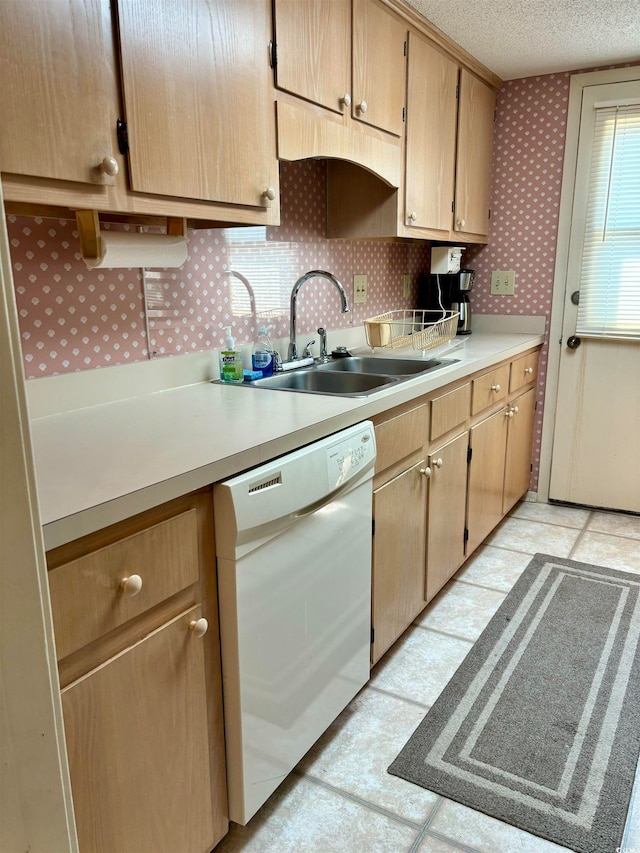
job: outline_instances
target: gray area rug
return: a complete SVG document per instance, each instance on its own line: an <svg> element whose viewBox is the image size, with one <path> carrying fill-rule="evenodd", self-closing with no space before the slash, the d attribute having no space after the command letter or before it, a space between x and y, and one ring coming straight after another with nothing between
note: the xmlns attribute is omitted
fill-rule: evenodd
<svg viewBox="0 0 640 853"><path fill-rule="evenodd" d="M640 576L550 556L537 553L459 668L390 768L390 773L520 828L581 853L613 853L621 843L640 747Z"/></svg>

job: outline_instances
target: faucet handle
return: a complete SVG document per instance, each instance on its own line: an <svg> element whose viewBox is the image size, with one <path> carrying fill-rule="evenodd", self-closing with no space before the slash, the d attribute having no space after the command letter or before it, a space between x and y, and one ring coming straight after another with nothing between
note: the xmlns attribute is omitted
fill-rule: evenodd
<svg viewBox="0 0 640 853"><path fill-rule="evenodd" d="M312 357L312 353L311 352L310 347L316 343L316 342L315 338L306 344L303 351L303 358L308 358Z"/></svg>
<svg viewBox="0 0 640 853"><path fill-rule="evenodd" d="M327 350L327 341L326 330L322 327L318 327L317 332L320 338L320 348L319 357L321 361L328 361Z"/></svg>

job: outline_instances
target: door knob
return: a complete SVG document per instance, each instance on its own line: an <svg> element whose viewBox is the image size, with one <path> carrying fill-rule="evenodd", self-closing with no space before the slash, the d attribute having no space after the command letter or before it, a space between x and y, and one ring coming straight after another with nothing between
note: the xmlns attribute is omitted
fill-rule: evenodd
<svg viewBox="0 0 640 853"><path fill-rule="evenodd" d="M573 335L567 339L567 347L573 350L577 349L581 343L581 338L577 336Z"/></svg>

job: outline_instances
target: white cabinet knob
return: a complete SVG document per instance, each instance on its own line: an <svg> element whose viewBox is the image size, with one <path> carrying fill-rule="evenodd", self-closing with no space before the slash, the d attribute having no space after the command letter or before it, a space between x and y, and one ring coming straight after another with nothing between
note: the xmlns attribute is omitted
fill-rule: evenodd
<svg viewBox="0 0 640 853"><path fill-rule="evenodd" d="M459 228L464 228L466 224L466 220L462 219L458 219L457 222L458 229Z"/></svg>
<svg viewBox="0 0 640 853"><path fill-rule="evenodd" d="M267 199L272 202L276 197L276 190L270 186L262 193L262 197Z"/></svg>
<svg viewBox="0 0 640 853"><path fill-rule="evenodd" d="M441 468L443 464L443 460L441 458L437 458L437 459L432 460L432 465L439 469L440 468Z"/></svg>
<svg viewBox="0 0 640 853"><path fill-rule="evenodd" d="M491 390L497 393L501 392L501 388L500 384L496 384L491 386Z"/></svg>
<svg viewBox="0 0 640 853"><path fill-rule="evenodd" d="M208 629L208 622L206 618L202 617L200 619L189 621L189 629L193 634L196 638L200 638L204 636Z"/></svg>
<svg viewBox="0 0 640 853"><path fill-rule="evenodd" d="M117 160L113 157L109 156L105 156L100 165L100 170L106 175L110 177L114 177L118 174L119 170L119 166Z"/></svg>
<svg viewBox="0 0 640 853"><path fill-rule="evenodd" d="M413 211L408 214L408 219L410 222L414 222L417 220L418 216L416 211Z"/></svg>
<svg viewBox="0 0 640 853"><path fill-rule="evenodd" d="M532 375L533 373L533 368L531 367L526 367L524 371L525 375Z"/></svg>
<svg viewBox="0 0 640 853"><path fill-rule="evenodd" d="M514 414L517 414L519 410L518 406L516 405L517 406L513 406L512 409L511 409Z"/></svg>
<svg viewBox="0 0 640 853"><path fill-rule="evenodd" d="M342 106L349 107L351 104L351 97L349 93L345 93L340 99L340 103Z"/></svg>
<svg viewBox="0 0 640 853"><path fill-rule="evenodd" d="M365 113L367 110L368 105L367 104L366 100L363 99L357 106L357 108L361 113Z"/></svg>
<svg viewBox="0 0 640 853"><path fill-rule="evenodd" d="M141 591L143 584L141 576L137 574L132 574L132 575L122 578L119 585L121 590L130 597L137 595Z"/></svg>
<svg viewBox="0 0 640 853"><path fill-rule="evenodd" d="M428 467L423 468L419 469L419 473L424 476L428 478L430 478L431 474L431 469Z"/></svg>
<svg viewBox="0 0 640 853"><path fill-rule="evenodd" d="M505 412L505 416L509 418L513 418L514 414L512 410L510 409Z"/></svg>

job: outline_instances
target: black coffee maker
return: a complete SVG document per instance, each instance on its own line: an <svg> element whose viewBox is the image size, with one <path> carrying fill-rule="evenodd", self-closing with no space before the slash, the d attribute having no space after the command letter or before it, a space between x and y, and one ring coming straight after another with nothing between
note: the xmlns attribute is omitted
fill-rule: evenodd
<svg viewBox="0 0 640 853"><path fill-rule="evenodd" d="M423 281L420 290L420 308L433 311L441 310L452 311L459 313L457 332L458 336L471 334L471 313L468 293L472 289L475 278L475 271L471 269L461 269L460 264L463 247L433 247L431 254L431 275Z"/></svg>

